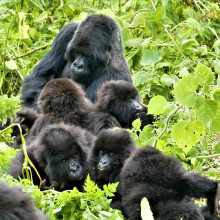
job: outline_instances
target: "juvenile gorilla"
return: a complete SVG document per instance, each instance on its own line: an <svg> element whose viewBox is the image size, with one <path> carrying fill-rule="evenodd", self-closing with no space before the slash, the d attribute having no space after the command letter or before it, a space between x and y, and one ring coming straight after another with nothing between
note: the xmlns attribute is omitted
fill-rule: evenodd
<svg viewBox="0 0 220 220"><path fill-rule="evenodd" d="M85 92L74 82L68 79L62 78L58 79L55 79L48 82L43 89L39 97L38 102L38 106L40 110L41 114L35 117L36 119L28 135L33 136L37 135L46 125L63 122L64 123L72 125L80 125L89 112L93 110L93 105L85 96ZM29 118L33 118L31 111L24 110L17 115L21 121L30 121Z"/></svg>
<svg viewBox="0 0 220 220"><path fill-rule="evenodd" d="M88 132L78 127L61 124L56 124L45 127L38 135L37 138L31 145L27 146L27 151L28 155L40 174L42 179L46 179L47 185L43 188L54 188L61 191L67 189L71 189L75 186L81 189L81 186L84 180L86 160L88 149L92 144L94 136ZM16 180L19 176L22 177L22 170L24 158L23 152L18 152L16 156L13 160L9 172ZM38 178L35 173L35 171L32 171L33 178L34 184L38 184L39 182Z"/></svg>
<svg viewBox="0 0 220 220"><path fill-rule="evenodd" d="M3 182L0 182L0 219L3 220L44 220L48 219L42 212L35 207L33 201L31 197L28 193L24 192L21 187L14 187L10 186Z"/></svg>
<svg viewBox="0 0 220 220"><path fill-rule="evenodd" d="M25 78L22 93L22 104L27 107L38 108L36 103L41 90L50 79L67 77L83 85L85 89L87 97L94 102L96 99L96 93L97 91L105 81L121 79L128 81L132 81L130 72L125 59L123 51L120 27L113 19L102 15L90 15L85 20L80 23L73 23L69 24L63 28L54 40L52 48L36 66L32 74Z"/></svg>
<svg viewBox="0 0 220 220"><path fill-rule="evenodd" d="M86 128L96 134L104 128L111 128L115 127L130 128L132 127L132 122L137 118L139 118L139 114L141 114L142 127L148 124L152 124L153 120L153 115L147 115L147 108L140 103L138 91L132 83L121 80L115 81L109 81L104 84L98 92L97 97L97 102L95 105L95 110L89 112L88 117L85 118L85 124Z"/></svg>
<svg viewBox="0 0 220 220"><path fill-rule="evenodd" d="M135 145L133 141L128 132L124 129L104 129L99 133L95 142L93 146L90 150L88 158L88 169L91 179L97 183L100 188L105 184L119 182L119 175L122 168L124 162L135 149Z"/></svg>
<svg viewBox="0 0 220 220"><path fill-rule="evenodd" d="M125 163L121 172L121 176L120 181L121 185L122 203L123 208L127 217L132 220L137 220L141 219L140 208L140 203L143 197L147 198L154 216L155 220L178 220L182 219L185 220L204 220L201 210L196 205L191 202L186 202L184 199L185 196L200 198L199 197L207 198L207 204L210 214L214 216L219 199L217 195L218 190L218 183L200 175L192 172L186 172L179 161L172 157L165 156L158 150L152 147L147 146L138 149L132 153L128 160ZM211 217L206 219L215 219Z"/></svg>

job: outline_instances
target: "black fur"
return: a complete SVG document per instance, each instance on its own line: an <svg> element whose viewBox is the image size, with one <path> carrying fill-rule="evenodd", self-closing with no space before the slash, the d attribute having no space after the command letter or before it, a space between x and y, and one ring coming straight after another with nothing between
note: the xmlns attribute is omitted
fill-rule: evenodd
<svg viewBox="0 0 220 220"><path fill-rule="evenodd" d="M118 24L111 18L101 15L90 15L82 23L72 23L64 27L56 37L54 40L52 48L36 66L32 74L25 78L22 93L22 103L24 106L36 108L37 107L36 103L41 90L48 81L55 78L66 77L71 79L83 85L86 91L86 96L94 102L96 99L96 93L97 91L105 81L121 79L128 81L132 81L130 72L125 59L122 45L121 32Z"/></svg>
<svg viewBox="0 0 220 220"><path fill-rule="evenodd" d="M141 219L140 212L140 203L143 197L147 198L150 204L155 220L167 220L165 219L178 220L182 218L185 220L203 220L204 218L199 208L191 203L183 200L185 196L194 197L203 197L208 199L208 207L211 214L214 214L215 210L216 192L217 194L218 183L200 175L192 172L186 172L183 168L181 163L176 158L165 156L158 150L152 147L143 147L136 150L125 163L121 173L121 177L120 181L121 185L122 200L122 204L125 211L125 215L131 220L135 219L136 220Z"/></svg>
<svg viewBox="0 0 220 220"><path fill-rule="evenodd" d="M72 189L75 186L79 187L80 190L84 179L85 172L86 160L88 149L92 144L94 136L87 131L75 126L70 126L62 124L56 124L45 127L38 135L37 138L28 145L27 146L27 151L28 155L40 174L42 179L46 179L48 185L58 190ZM22 177L22 170L24 158L23 151L17 153L16 157L13 159L12 164L10 168L8 173L18 180L18 176ZM35 171L32 170L34 184L39 184L39 181Z"/></svg>
<svg viewBox="0 0 220 220"><path fill-rule="evenodd" d="M0 219L3 220L44 220L48 219L42 212L35 207L32 199L30 195L26 192L22 191L22 187L14 187L10 186L3 182L0 182Z"/></svg>
<svg viewBox="0 0 220 220"><path fill-rule="evenodd" d="M146 115L148 109L140 103L138 91L132 83L121 80L115 81L109 81L105 83L97 93L97 102L95 106L95 110L88 113L88 117L85 118L85 124L86 128L96 134L101 130L105 128L121 127L126 128L132 128L132 122L141 115L141 119L143 123L142 126L148 124L152 124L153 119L151 115Z"/></svg>
<svg viewBox="0 0 220 220"><path fill-rule="evenodd" d="M88 162L88 171L90 175L91 179L97 183L99 187L103 187L103 185L110 183L114 183L119 182L119 175L122 168L124 162L135 149L135 144L129 134L125 129L104 129L99 133L95 142L93 146L90 150L89 155L87 160ZM117 188L117 192L114 197L111 206L113 208L122 209L121 205L120 184Z"/></svg>
<svg viewBox="0 0 220 220"><path fill-rule="evenodd" d="M55 79L48 82L43 89L39 97L38 101L38 105L41 113L42 113L40 117L38 117L31 129L29 133L30 136L34 136L40 132L42 128L49 124L59 123L61 122L72 125L80 125L89 112L93 110L93 105L86 97L85 99L85 94L83 90L74 82L69 79L61 78L59 79Z"/></svg>

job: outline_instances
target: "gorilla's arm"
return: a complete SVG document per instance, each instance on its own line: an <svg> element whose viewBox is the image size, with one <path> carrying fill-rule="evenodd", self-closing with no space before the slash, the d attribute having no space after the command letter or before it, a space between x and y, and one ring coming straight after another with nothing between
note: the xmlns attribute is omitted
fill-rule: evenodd
<svg viewBox="0 0 220 220"><path fill-rule="evenodd" d="M72 38L78 26L78 23L72 23L63 27L59 33L54 40L52 49L48 52L40 62L36 65L32 74L24 79L24 85L22 89L22 104L27 107L32 107L36 109L37 105L36 102L39 95L42 89L46 83L51 79L60 77L64 68L66 64L66 60L64 59L64 55L68 44Z"/></svg>

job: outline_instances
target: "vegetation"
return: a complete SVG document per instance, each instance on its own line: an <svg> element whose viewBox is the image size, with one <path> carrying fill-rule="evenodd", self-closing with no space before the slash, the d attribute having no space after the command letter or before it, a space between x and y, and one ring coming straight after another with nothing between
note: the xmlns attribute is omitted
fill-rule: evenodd
<svg viewBox="0 0 220 220"><path fill-rule="evenodd" d="M20 108L19 101L19 96L23 78L30 74L34 66L45 54L51 47L51 43L61 27L72 21L81 21L90 13L100 13L112 17L121 25L122 31L125 55L132 73L134 84L138 88L142 101L149 106L149 113L157 115L157 119L153 126L147 126L140 132L140 121L136 120L133 124L134 128L130 131L139 147L146 145L152 145L161 150L166 154L175 156L182 160L186 169L196 171L216 180L220 180L220 91L220 26L219 22L220 16L220 5L214 0L115 0L109 1L105 0L91 1L55 0L51 1L41 0L1 0L0 5L0 44L2 61L0 65L0 120L4 122ZM76 190L61 193L52 190L41 192L28 180L15 181L5 174L11 160L16 151L6 146L12 141L10 134L12 129L7 129L0 132L0 166L1 180L5 180L13 185L22 184L25 189L32 194L37 206L44 210L53 219L124 219L118 210L109 209L109 198L115 190L116 184L111 184L103 190L98 189L88 178L86 183L85 193L81 193Z"/></svg>

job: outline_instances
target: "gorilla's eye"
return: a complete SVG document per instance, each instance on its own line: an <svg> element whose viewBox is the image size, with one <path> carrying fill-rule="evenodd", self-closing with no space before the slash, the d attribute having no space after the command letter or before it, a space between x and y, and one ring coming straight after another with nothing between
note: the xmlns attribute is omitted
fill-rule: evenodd
<svg viewBox="0 0 220 220"><path fill-rule="evenodd" d="M73 154L72 157L75 158L76 158L77 154Z"/></svg>
<svg viewBox="0 0 220 220"><path fill-rule="evenodd" d="M64 160L62 160L63 163L67 163L66 162L65 158Z"/></svg>

